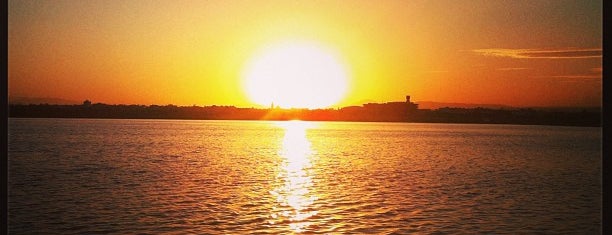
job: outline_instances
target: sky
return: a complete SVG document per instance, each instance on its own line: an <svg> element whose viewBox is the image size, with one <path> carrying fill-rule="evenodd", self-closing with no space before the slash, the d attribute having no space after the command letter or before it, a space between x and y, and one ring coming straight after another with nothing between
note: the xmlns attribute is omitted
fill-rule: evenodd
<svg viewBox="0 0 612 235"><path fill-rule="evenodd" d="M406 95L411 95L413 101L496 104L516 106L601 106L602 89L602 1L576 0L530 0L502 1L494 0L330 1L273 1L101 0L76 1L70 0L8 0L8 80L9 100L13 97L49 97L80 101L88 99L95 103L120 104L231 105L241 107L261 107L244 92L244 70L254 55L263 48L289 40L310 40L333 49L346 66L349 81L346 93L333 107L339 107L370 102L402 101Z"/></svg>

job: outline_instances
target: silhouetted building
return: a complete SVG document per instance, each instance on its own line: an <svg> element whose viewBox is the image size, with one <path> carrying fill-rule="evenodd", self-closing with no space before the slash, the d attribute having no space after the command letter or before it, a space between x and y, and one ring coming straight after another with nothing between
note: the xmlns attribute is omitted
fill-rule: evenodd
<svg viewBox="0 0 612 235"><path fill-rule="evenodd" d="M407 95L406 98L406 102L408 106L408 110L410 111L414 111L418 109L418 104L411 102L410 99L411 98L410 95Z"/></svg>
<svg viewBox="0 0 612 235"><path fill-rule="evenodd" d="M369 103L362 105L367 109L379 110L392 111L401 112L406 114L414 111L418 109L418 104L414 103L410 101L410 96L406 96L406 101L404 102L398 102L376 103Z"/></svg>
<svg viewBox="0 0 612 235"><path fill-rule="evenodd" d="M351 120L372 121L409 121L414 117L419 105L410 101L410 96L406 96L406 101L402 102L373 103L364 104L362 107L356 106L346 107L341 110L343 118Z"/></svg>

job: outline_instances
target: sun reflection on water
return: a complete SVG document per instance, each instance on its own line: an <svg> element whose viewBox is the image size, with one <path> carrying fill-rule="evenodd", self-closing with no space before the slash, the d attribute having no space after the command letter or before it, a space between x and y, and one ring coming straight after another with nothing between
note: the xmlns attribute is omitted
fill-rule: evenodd
<svg viewBox="0 0 612 235"><path fill-rule="evenodd" d="M270 192L276 199L278 205L272 209L269 222L270 224L283 223L287 223L294 232L301 232L312 223L307 220L318 213L311 205L318 199L311 191L313 185L311 168L312 166L310 159L313 154L310 141L306 138L306 130L312 126L312 123L297 121L282 122L278 124L285 129L285 133L279 154L283 159L277 179L282 182L279 186Z"/></svg>

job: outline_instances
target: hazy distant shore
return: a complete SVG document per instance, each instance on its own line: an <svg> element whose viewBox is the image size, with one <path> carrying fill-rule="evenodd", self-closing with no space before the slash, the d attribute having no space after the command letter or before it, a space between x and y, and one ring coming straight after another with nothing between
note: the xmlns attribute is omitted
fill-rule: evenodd
<svg viewBox="0 0 612 235"><path fill-rule="evenodd" d="M353 121L376 122L410 122L433 123L467 123L500 124L549 125L572 126L601 126L601 110L585 109L577 111L539 110L528 108L507 109L475 108L441 108L433 110L424 109L408 110L403 110L391 107L374 108L365 106L353 106L336 109L291 109L271 108L267 109L255 108L240 108L232 106L183 106L167 105L163 106L155 105L110 105L98 103L99 104L67 105L32 104L28 105L16 104L9 105L9 117L22 118L102 118L125 119L180 119L203 120L287 120L322 121Z"/></svg>

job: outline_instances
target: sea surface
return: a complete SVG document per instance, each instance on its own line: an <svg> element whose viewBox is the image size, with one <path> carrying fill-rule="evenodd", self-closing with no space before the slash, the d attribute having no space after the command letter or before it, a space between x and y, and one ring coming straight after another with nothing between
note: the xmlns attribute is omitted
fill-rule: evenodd
<svg viewBox="0 0 612 235"><path fill-rule="evenodd" d="M309 122L154 120L69 119L31 119L9 118L9 167L8 228L10 234L350 234L462 234L466 233L505 234L601 234L601 178L601 128L581 127L461 124Z"/></svg>

